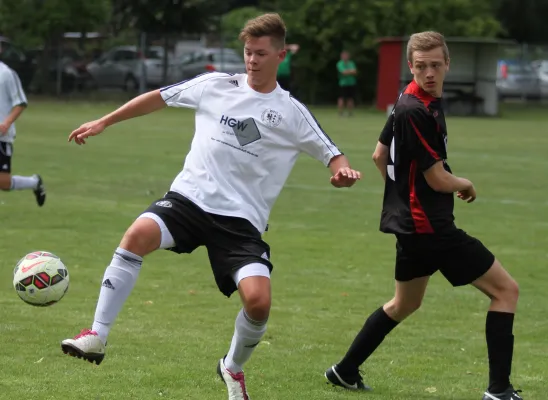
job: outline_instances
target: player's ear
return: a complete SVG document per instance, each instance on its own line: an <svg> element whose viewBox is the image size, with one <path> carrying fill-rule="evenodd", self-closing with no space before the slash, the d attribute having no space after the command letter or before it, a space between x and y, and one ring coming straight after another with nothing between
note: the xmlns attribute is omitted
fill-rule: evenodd
<svg viewBox="0 0 548 400"><path fill-rule="evenodd" d="M446 62L446 72L449 71L450 63L450 58L448 58Z"/></svg>

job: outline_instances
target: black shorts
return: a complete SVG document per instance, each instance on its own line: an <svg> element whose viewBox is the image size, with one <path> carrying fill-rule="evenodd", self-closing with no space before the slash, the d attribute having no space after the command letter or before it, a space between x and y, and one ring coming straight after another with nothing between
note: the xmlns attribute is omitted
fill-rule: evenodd
<svg viewBox="0 0 548 400"><path fill-rule="evenodd" d="M495 261L495 256L477 239L470 236L460 229L455 228L443 233L435 234L397 235L395 277L397 281L409 281L415 278L430 276L439 270L453 286L460 286L470 284L488 271Z"/></svg>
<svg viewBox="0 0 548 400"><path fill-rule="evenodd" d="M355 99L356 92L356 88L355 84L350 86L340 86L339 89L339 97L345 99Z"/></svg>
<svg viewBox="0 0 548 400"><path fill-rule="evenodd" d="M179 254L184 253L191 253L200 246L206 246L213 273L219 290L228 297L238 289L232 278L233 272L251 263L260 263L266 265L271 272L273 267L270 261L270 246L262 240L260 232L247 220L242 218L217 215L206 212L184 196L174 192L168 192L163 198L151 204L145 212L150 212L160 217L165 224L174 239L175 247L168 249Z"/></svg>
<svg viewBox="0 0 548 400"><path fill-rule="evenodd" d="M13 151L13 144L5 142L0 142L0 173L11 173L11 162Z"/></svg>

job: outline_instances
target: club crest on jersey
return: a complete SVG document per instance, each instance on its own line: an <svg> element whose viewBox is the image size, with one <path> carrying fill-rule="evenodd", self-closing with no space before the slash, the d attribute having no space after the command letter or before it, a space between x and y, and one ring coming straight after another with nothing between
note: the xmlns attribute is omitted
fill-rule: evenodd
<svg viewBox="0 0 548 400"><path fill-rule="evenodd" d="M283 118L281 114L278 112L272 109L267 109L263 111L261 118L263 123L270 127L277 127L281 123Z"/></svg>
<svg viewBox="0 0 548 400"><path fill-rule="evenodd" d="M162 207L168 208L172 208L172 204L171 202L166 200L164 200L156 202L156 205Z"/></svg>

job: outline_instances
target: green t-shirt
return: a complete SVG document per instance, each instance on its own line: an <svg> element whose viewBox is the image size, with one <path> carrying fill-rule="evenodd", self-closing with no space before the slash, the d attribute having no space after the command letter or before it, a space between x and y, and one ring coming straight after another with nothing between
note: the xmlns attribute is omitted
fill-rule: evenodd
<svg viewBox="0 0 548 400"><path fill-rule="evenodd" d="M357 84L357 80L355 75L343 75L343 72L349 70L356 69L354 62L350 60L346 62L340 59L337 64L337 69L339 73L339 86L353 86Z"/></svg>
<svg viewBox="0 0 548 400"><path fill-rule="evenodd" d="M289 77L291 73L291 64L292 52L288 51L285 58L279 65L277 75L279 77Z"/></svg>

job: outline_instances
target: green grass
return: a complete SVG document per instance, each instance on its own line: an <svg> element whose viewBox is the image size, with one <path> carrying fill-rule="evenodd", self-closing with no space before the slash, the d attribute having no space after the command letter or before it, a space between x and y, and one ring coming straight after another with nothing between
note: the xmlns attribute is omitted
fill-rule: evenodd
<svg viewBox="0 0 548 400"><path fill-rule="evenodd" d="M0 290L0 399L226 399L226 391L214 373L217 360L227 351L240 304L237 296L227 300L216 288L204 249L182 257L164 250L146 258L138 283L110 335L107 357L100 367L62 355L59 342L91 324L103 272L128 225L153 201L162 196L181 166L193 132L193 113L172 109L116 126L81 148L65 141L70 130L113 109L113 104L32 103L19 122L13 169L16 174L42 173L48 188L47 206L39 210L30 192L0 193L0 268L2 275ZM381 179L369 159L385 116L361 111L352 119L339 119L333 110L319 109L316 117L365 178L350 190L336 190L328 184L329 173L319 162L302 156L272 212L266 240L272 247L273 273L273 308L267 334L245 369L251 398L268 400L309 399L480 399L488 379L484 327L488 299L471 287L454 289L437 273L431 281L422 309L394 331L364 367L367 382L375 388L375 393L361 395L331 388L324 383L323 370L340 359L367 316L393 295L394 238L378 232L382 188ZM524 390L525 399L544 399L548 361L546 305L548 214L546 183L548 136L548 115L538 111L506 112L503 119L448 118L450 163L456 173L471 179L478 189L478 201L470 205L458 202L455 210L459 226L484 241L521 284L521 300L515 327L516 343L513 383ZM58 305L44 309L30 307L19 300L11 285L13 266L22 255L34 250L49 250L60 256L72 274L69 293Z"/></svg>

